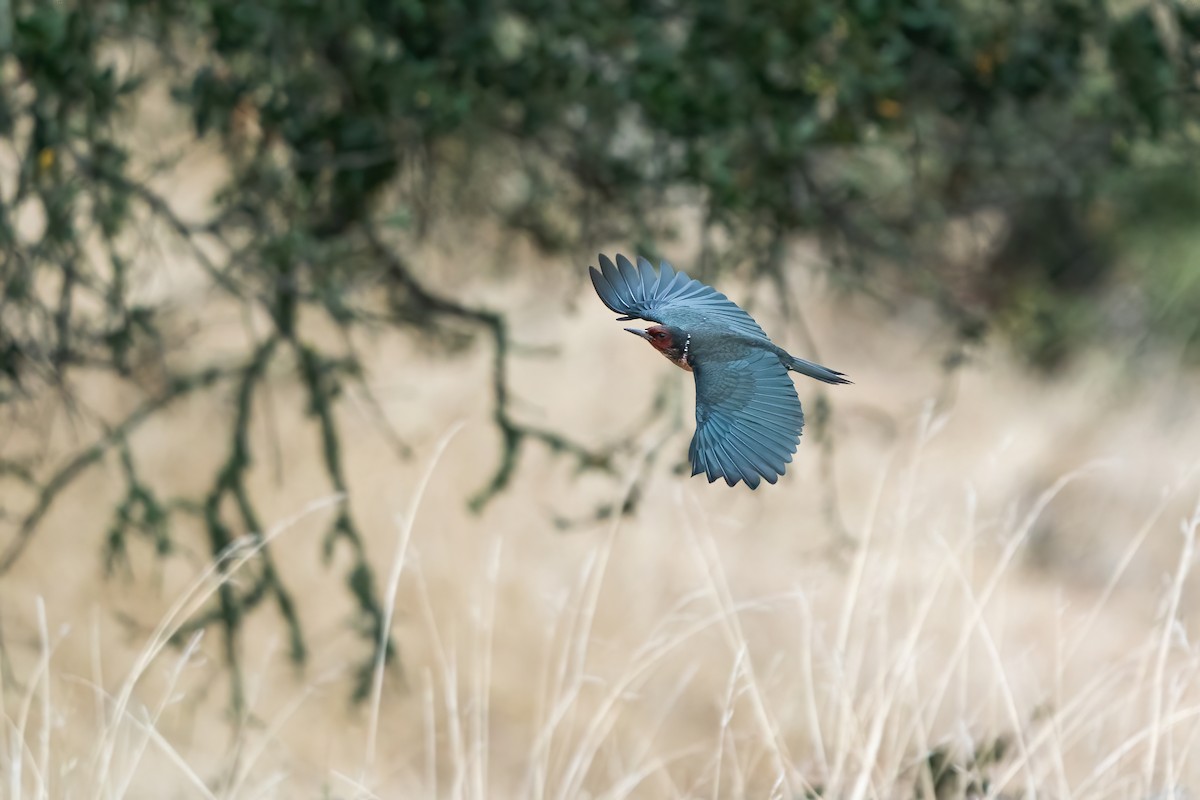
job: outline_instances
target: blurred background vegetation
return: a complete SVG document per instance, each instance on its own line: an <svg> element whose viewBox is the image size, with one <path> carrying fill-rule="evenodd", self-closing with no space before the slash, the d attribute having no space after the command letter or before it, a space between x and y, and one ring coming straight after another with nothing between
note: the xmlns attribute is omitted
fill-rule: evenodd
<svg viewBox="0 0 1200 800"><path fill-rule="evenodd" d="M1185 3L1100 0L704 0L631 3L614 0L261 0L1 0L0 16L0 398L11 414L54 391L70 401L75 377L100 371L128 384L143 399L127 416L101 423L96 438L60 463L0 451L5 535L0 541L0 573L18 559L49 508L79 474L103 463L124 475L126 495L96 523L110 569L119 567L130 536L147 537L163 556L172 552L176 519L200 520L215 558L264 525L246 480L254 460L249 435L267 373L285 370L320 430L320 452L332 489L347 490L335 409L349 383L366 390L361 363L348 338L308 335L313 319L343 331L393 325L449 352L475 338L494 352L490 388L502 459L471 501L478 508L509 484L526 445L547 446L585 469L611 469L612 450L592 451L561 431L538 428L512 413L507 319L431 287L416 247L436 224L480 222L530 239L569 270L582 271L601 242L626 241L625 251L668 255L681 210L700 211L699 263L677 265L699 276L783 282L786 246L801 238L819 242L830 284L890 308L927 302L958 331L947 367L983 337L1004 337L1034 368L1054 372L1082 349L1100 345L1132 357L1145 347L1178 347L1186 364L1200 360L1200 96L1200 8ZM245 356L181 357L187 340L171 336L174 307L137 289L157 267L142 256L139 229L166 229L205 270L206 291L231 299L264 322ZM166 407L197 391L231 398L227 458L198 495L162 497L140 471L128 437ZM227 171L203 218L185 217L152 187L175 163L137 152L130 130L147 95L166 89L198 142L218 142ZM232 661L242 617L259 604L274 605L290 628L292 657L304 660L305 640L287 589L264 548L253 583L223 586L215 609L187 629L219 624ZM343 509L328 532L325 556L342 546L353 556L346 582L361 611L367 658L384 640L380 590L353 516Z"/></svg>

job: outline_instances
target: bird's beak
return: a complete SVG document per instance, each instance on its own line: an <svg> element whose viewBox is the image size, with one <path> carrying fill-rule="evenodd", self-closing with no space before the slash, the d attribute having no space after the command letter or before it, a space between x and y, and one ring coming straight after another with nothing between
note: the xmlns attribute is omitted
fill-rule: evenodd
<svg viewBox="0 0 1200 800"><path fill-rule="evenodd" d="M648 334L645 330L637 328L625 328L624 330L648 340L649 338Z"/></svg>

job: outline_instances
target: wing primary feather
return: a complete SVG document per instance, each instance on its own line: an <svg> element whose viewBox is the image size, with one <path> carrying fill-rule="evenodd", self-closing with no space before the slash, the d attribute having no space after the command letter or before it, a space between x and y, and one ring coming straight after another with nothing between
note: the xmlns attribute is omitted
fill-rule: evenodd
<svg viewBox="0 0 1200 800"><path fill-rule="evenodd" d="M797 414L794 410L768 406L755 403L747 406L745 410L747 416L768 419L790 425L798 425L802 420L802 414Z"/></svg>
<svg viewBox="0 0 1200 800"><path fill-rule="evenodd" d="M710 288L705 286L697 281L693 279L673 296L673 299L684 300L689 300L698 305L704 304L697 301L705 294L705 290L712 291Z"/></svg>
<svg viewBox="0 0 1200 800"><path fill-rule="evenodd" d="M641 303L646 299L643 294L642 281L637 269L633 265L628 258L619 254L617 256L617 265L623 281L633 300L634 305Z"/></svg>
<svg viewBox="0 0 1200 800"><path fill-rule="evenodd" d="M762 451L767 451L766 456L772 455L772 451L784 449L773 444L769 445L758 436L749 431L746 421L734 419L723 419L719 417L725 430L724 434L726 443L738 451L749 465L759 472L765 475L773 469L779 471L768 463Z"/></svg>
<svg viewBox="0 0 1200 800"><path fill-rule="evenodd" d="M669 262L662 260L660 264L658 279L655 290L655 299L661 299L666 293L668 288L675 278L676 272Z"/></svg>
<svg viewBox="0 0 1200 800"><path fill-rule="evenodd" d="M604 275L594 267L589 267L590 274L594 288L602 301L609 309L615 312L624 314L629 310L624 307L612 286Z"/></svg>
<svg viewBox="0 0 1200 800"><path fill-rule="evenodd" d="M728 442L723 432L714 442L714 447L724 456L722 460L723 466L723 476L727 484L732 487L741 479L746 479L746 470Z"/></svg>
<svg viewBox="0 0 1200 800"><path fill-rule="evenodd" d="M757 410L754 415L755 418L761 421L770 423L776 427L787 429L789 430L794 428L794 423L787 418L777 413L766 410Z"/></svg>
<svg viewBox="0 0 1200 800"><path fill-rule="evenodd" d="M620 291L620 274L618 269L611 259L601 253L600 258L600 269L602 275L612 290L613 295L617 298L622 306L627 308L628 304L628 299Z"/></svg>
<svg viewBox="0 0 1200 800"><path fill-rule="evenodd" d="M784 459L794 452L796 446L794 441L796 437L792 436L785 440L771 434L771 432L752 425L747 425L741 428L742 434L752 443L763 449L766 454L774 456L782 463L787 463Z"/></svg>
<svg viewBox="0 0 1200 800"><path fill-rule="evenodd" d="M704 433L702 428L699 428L693 436L689 450L689 459L692 465L692 476L708 472L707 461L704 451Z"/></svg>
<svg viewBox="0 0 1200 800"><path fill-rule="evenodd" d="M706 435L703 448L704 456L706 464L706 477L710 483L724 476L725 470L711 437Z"/></svg>
<svg viewBox="0 0 1200 800"><path fill-rule="evenodd" d="M708 482L711 483L720 477L725 477L731 471L724 460L714 432L707 428L704 432L704 461L707 465Z"/></svg>
<svg viewBox="0 0 1200 800"><path fill-rule="evenodd" d="M705 425L706 439L709 449L716 459L720 468L720 472L730 486L734 485L743 472L742 465L734 455L732 449L726 446L726 437L728 422L722 415L708 417Z"/></svg>
<svg viewBox="0 0 1200 800"><path fill-rule="evenodd" d="M713 432L706 428L704 439L702 443L702 451L706 465L706 475L710 483L724 476L728 471L723 461L716 445L716 438Z"/></svg>
<svg viewBox="0 0 1200 800"><path fill-rule="evenodd" d="M664 268L656 273L652 271L655 277L654 285L650 291L651 302L656 303L660 301L666 286L669 281L666 276L668 271Z"/></svg>
<svg viewBox="0 0 1200 800"><path fill-rule="evenodd" d="M756 420L747 424L747 429L756 431L761 438L769 442L778 443L780 450L794 450L802 431L802 427L793 425L783 426L761 424Z"/></svg>
<svg viewBox="0 0 1200 800"><path fill-rule="evenodd" d="M753 465L759 473L773 482L772 475L783 474L783 464L775 455L770 448L765 448L741 427L733 432L733 436L737 444L752 460Z"/></svg>
<svg viewBox="0 0 1200 800"><path fill-rule="evenodd" d="M730 431L730 438L746 457L754 468L764 477L770 478L773 473L782 473L782 465L778 466L769 462L770 452L765 452L761 445L743 431L735 428Z"/></svg>
<svg viewBox="0 0 1200 800"><path fill-rule="evenodd" d="M754 448L745 443L738 434L736 428L731 427L723 439L723 444L732 457L740 459L740 470L742 477L750 488L756 489L759 483L759 477L772 473L770 467L762 463Z"/></svg>
<svg viewBox="0 0 1200 800"><path fill-rule="evenodd" d="M607 255L600 253L598 259L599 257L600 268L606 278L617 272L615 265Z"/></svg>
<svg viewBox="0 0 1200 800"><path fill-rule="evenodd" d="M798 396L792 392L789 392L787 387L778 387L764 386L760 384L753 399L756 402L768 403L794 410L800 407Z"/></svg>
<svg viewBox="0 0 1200 800"><path fill-rule="evenodd" d="M618 268L607 257L601 257L601 269L604 276L613 288L614 292L624 306L623 310L627 312L633 311L634 301Z"/></svg>
<svg viewBox="0 0 1200 800"><path fill-rule="evenodd" d="M746 404L746 411L751 414L760 414L764 416L774 416L789 421L799 422L803 418L803 414L797 414L796 409L784 407L784 405L777 405L759 402L756 397L755 402Z"/></svg>
<svg viewBox="0 0 1200 800"><path fill-rule="evenodd" d="M655 298L655 290L658 283L659 277L651 264L644 257L638 257L638 273L641 280L643 299L645 303L652 303Z"/></svg>
<svg viewBox="0 0 1200 800"><path fill-rule="evenodd" d="M704 450L707 467L706 474L710 483L725 475L726 469L716 448L714 437L710 434L705 436L705 445Z"/></svg>
<svg viewBox="0 0 1200 800"><path fill-rule="evenodd" d="M668 296L672 298L688 284L691 280L685 273L677 272L672 279L663 298Z"/></svg>

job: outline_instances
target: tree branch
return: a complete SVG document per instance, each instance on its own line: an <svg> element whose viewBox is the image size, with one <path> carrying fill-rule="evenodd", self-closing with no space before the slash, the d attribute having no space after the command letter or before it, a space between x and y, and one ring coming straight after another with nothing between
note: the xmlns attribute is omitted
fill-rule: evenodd
<svg viewBox="0 0 1200 800"><path fill-rule="evenodd" d="M90 446L77 454L55 472L41 487L34 507L24 516L15 536L0 554L0 576L4 575L22 554L48 510L58 496L89 467L95 464L115 445L123 441L151 417L184 395L209 387L235 374L233 370L211 367L195 373L175 377L164 393L145 402Z"/></svg>
<svg viewBox="0 0 1200 800"><path fill-rule="evenodd" d="M469 499L470 508L477 512L509 484L518 461L520 449L526 438L539 441L553 452L573 456L580 470L593 469L613 473L612 450L601 452L594 451L554 431L517 422L511 415L507 371L510 343L507 323L500 314L488 310L469 307L430 292L414 276L402 257L384 244L372 226L365 223L364 232L373 252L385 266L388 279L406 292L412 305L424 312L458 318L483 329L492 340L493 350L491 377L493 400L493 420L501 433L501 461L489 482Z"/></svg>

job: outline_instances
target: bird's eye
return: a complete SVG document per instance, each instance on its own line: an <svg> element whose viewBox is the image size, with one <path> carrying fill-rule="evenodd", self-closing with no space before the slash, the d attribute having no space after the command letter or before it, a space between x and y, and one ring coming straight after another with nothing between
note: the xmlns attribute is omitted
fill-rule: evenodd
<svg viewBox="0 0 1200 800"><path fill-rule="evenodd" d="M657 331L652 334L653 338L659 339L663 338L664 334L660 331Z"/></svg>

